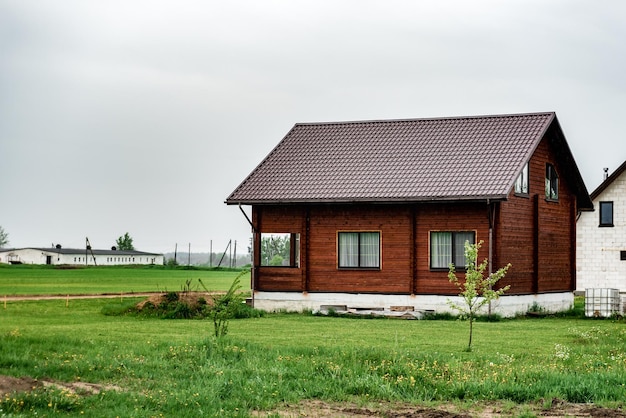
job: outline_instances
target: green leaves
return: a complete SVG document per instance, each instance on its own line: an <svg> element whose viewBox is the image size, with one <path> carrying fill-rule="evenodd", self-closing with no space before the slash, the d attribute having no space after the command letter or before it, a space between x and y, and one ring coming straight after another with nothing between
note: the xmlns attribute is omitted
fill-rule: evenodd
<svg viewBox="0 0 626 418"><path fill-rule="evenodd" d="M4 248L9 242L8 236L10 235L4 230L4 229L1 225L0 228L0 248Z"/></svg>
<svg viewBox="0 0 626 418"><path fill-rule="evenodd" d="M127 232L122 236L120 236L116 241L118 251L119 250L129 250L131 251L135 249L133 245L133 240L130 236L128 232Z"/></svg>
<svg viewBox="0 0 626 418"><path fill-rule="evenodd" d="M209 317L212 319L214 327L214 334L216 338L222 337L226 335L228 331L229 320L235 318L240 306L244 301L244 296L240 291L241 287L240 278L248 272L243 270L234 280L227 292L221 295L211 295L213 303L208 308ZM200 280L200 283L207 292L209 291Z"/></svg>
<svg viewBox="0 0 626 418"><path fill-rule="evenodd" d="M463 303L457 303L448 299L448 304L451 308L460 312L462 316L469 318L470 324L470 330L469 341L467 349L471 350L473 322L477 312L485 305L491 301L497 299L509 289L509 285L493 290L497 282L505 276L511 265L510 263L506 266L491 274L485 277L484 273L488 264L488 260L484 259L479 265L477 262L479 250L483 241L473 244L471 244L466 240L464 250L467 268L464 281L460 281L457 277L454 265L450 263L448 277L450 282L454 283L460 291L459 296Z"/></svg>

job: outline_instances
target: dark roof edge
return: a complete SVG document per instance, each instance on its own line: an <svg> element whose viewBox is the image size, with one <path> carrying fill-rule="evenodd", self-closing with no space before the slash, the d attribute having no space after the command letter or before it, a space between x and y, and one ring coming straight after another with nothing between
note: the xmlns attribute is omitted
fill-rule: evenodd
<svg viewBox="0 0 626 418"><path fill-rule="evenodd" d="M537 148L549 130L551 125L556 119L556 112L540 112L538 113L526 114L529 115L550 115L550 117L545 124L541 132L537 136L534 140L533 145L529 151L525 156L522 165L517 168L516 173L521 173L522 168L528 163L534 154ZM519 174L513 178L512 182L508 185L508 189L512 189L519 175Z"/></svg>
<svg viewBox="0 0 626 418"><path fill-rule="evenodd" d="M227 202L230 198L230 197L237 193L237 191L247 183L248 181L258 170L265 162L267 160L275 153L277 149L290 134L293 131L297 124L292 127L272 149L255 167L244 179L229 195L226 200Z"/></svg>
<svg viewBox="0 0 626 418"><path fill-rule="evenodd" d="M416 118L383 119L361 120L344 121L324 122L300 122L295 124L294 127L299 126L332 125L355 124L380 123L392 123L418 121L434 121L453 120L476 119L496 118L515 117L533 116L542 115L555 115L555 111L549 111L547 112L539 112L519 113L501 114L462 116L438 117Z"/></svg>
<svg viewBox="0 0 626 418"><path fill-rule="evenodd" d="M594 206L575 159L556 115L554 118L554 126L556 130L556 140L561 143L556 145L563 147L565 154L563 160L568 169L567 172L577 198L577 210L582 211L594 211Z"/></svg>
<svg viewBox="0 0 626 418"><path fill-rule="evenodd" d="M374 204L403 204L426 203L438 203L442 202L451 203L483 202L500 201L505 201L509 197L506 195L494 195L492 196L448 196L444 197L438 196L433 196L415 199L404 199L384 198L374 199L368 198L356 199L352 198L338 199L304 199L282 200L225 200L226 205L279 205L302 204L353 204L357 203Z"/></svg>
<svg viewBox="0 0 626 418"><path fill-rule="evenodd" d="M625 161L610 175L592 192L590 196L592 200L598 197L600 193L601 193L615 180L626 170L626 161Z"/></svg>

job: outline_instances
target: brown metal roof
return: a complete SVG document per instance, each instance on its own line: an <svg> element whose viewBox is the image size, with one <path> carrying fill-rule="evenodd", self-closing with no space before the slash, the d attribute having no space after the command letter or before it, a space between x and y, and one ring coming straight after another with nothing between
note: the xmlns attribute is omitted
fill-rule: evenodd
<svg viewBox="0 0 626 418"><path fill-rule="evenodd" d="M436 200L468 200L505 199L519 173L556 117L553 112L543 113L447 118L296 124L283 139L226 200L226 204L259 204L313 202L410 202Z"/></svg>

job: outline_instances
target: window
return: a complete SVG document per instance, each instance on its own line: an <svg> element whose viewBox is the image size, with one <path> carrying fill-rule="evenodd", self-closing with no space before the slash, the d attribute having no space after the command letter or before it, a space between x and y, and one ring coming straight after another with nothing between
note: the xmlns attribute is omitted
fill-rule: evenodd
<svg viewBox="0 0 626 418"><path fill-rule="evenodd" d="M613 201L605 201L603 202L599 202L599 209L600 207L599 214L600 218L599 227L614 227L613 220Z"/></svg>
<svg viewBox="0 0 626 418"><path fill-rule="evenodd" d="M546 171L545 188L546 198L549 200L558 200L558 176L556 171L553 165L548 163L546 166Z"/></svg>
<svg viewBox="0 0 626 418"><path fill-rule="evenodd" d="M528 194L529 192L529 165L527 162L515 182L514 192L520 194Z"/></svg>
<svg viewBox="0 0 626 418"><path fill-rule="evenodd" d="M380 232L338 232L338 264L339 268L380 268Z"/></svg>
<svg viewBox="0 0 626 418"><path fill-rule="evenodd" d="M450 264L454 264L458 268L466 268L466 263L464 249L465 242L467 241L471 244L475 244L475 232L471 231L458 231L454 232L442 231L431 231L430 236L430 267L433 269L448 269Z"/></svg>
<svg viewBox="0 0 626 418"><path fill-rule="evenodd" d="M261 266L286 267L299 267L300 263L300 234L296 233L261 233L260 262Z"/></svg>

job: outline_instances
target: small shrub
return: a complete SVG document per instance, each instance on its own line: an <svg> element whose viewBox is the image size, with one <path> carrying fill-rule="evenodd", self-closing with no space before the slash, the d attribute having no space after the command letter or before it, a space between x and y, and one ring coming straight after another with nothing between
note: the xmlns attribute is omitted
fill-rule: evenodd
<svg viewBox="0 0 626 418"><path fill-rule="evenodd" d="M257 318L265 316L265 311L258 309L253 308L244 302L243 302L236 306L233 307L233 319Z"/></svg>
<svg viewBox="0 0 626 418"><path fill-rule="evenodd" d="M214 294L209 301L204 297L198 296L191 288L191 280L187 281L180 292L168 292L158 297L154 296L139 303L129 302L118 304L109 304L102 308L102 314L111 316L130 315L168 319L200 319L211 318L216 328L216 336L221 336L226 334L228 326L228 320L233 319L261 317L265 315L264 311L253 308L244 303L245 296L239 292L239 278L248 272L244 270L235 280L226 294ZM200 280L201 287L205 287Z"/></svg>
<svg viewBox="0 0 626 418"><path fill-rule="evenodd" d="M178 301L179 299L179 294L176 292L167 292L165 296L165 302L169 303Z"/></svg>
<svg viewBox="0 0 626 418"><path fill-rule="evenodd" d="M245 297L238 291L241 287L239 278L248 272L243 271L235 278L229 289L225 294L212 296L213 300L213 304L207 308L208 316L212 319L214 327L214 334L217 338L225 336L228 331L228 327L230 319L234 319L237 312L243 304ZM200 285L209 293L209 291L200 280Z"/></svg>
<svg viewBox="0 0 626 418"><path fill-rule="evenodd" d="M505 319L500 314L496 313L491 313L493 314L478 315L475 317L475 321L478 322L499 322Z"/></svg>
<svg viewBox="0 0 626 418"><path fill-rule="evenodd" d="M455 315L449 312L426 312L423 316L424 321L425 320L457 320L459 315Z"/></svg>

